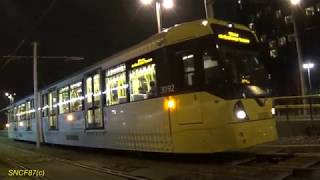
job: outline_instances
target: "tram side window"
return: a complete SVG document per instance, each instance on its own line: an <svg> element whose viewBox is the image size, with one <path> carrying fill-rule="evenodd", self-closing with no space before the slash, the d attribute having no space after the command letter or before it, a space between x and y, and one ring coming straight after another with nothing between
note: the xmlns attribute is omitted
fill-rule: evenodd
<svg viewBox="0 0 320 180"><path fill-rule="evenodd" d="M68 113L69 111L69 86L65 87L59 90L59 113L61 114Z"/></svg>
<svg viewBox="0 0 320 180"><path fill-rule="evenodd" d="M214 86L218 85L219 81L220 79L221 81L221 75L219 67L218 59L213 56L210 52L211 51L204 51L202 55L203 60L204 72L205 84L211 86L209 85Z"/></svg>
<svg viewBox="0 0 320 180"><path fill-rule="evenodd" d="M184 81L185 85L189 86L193 86L195 83L195 58L194 54L187 54L183 56L182 57L183 64L184 70Z"/></svg>
<svg viewBox="0 0 320 180"><path fill-rule="evenodd" d="M31 117L30 113L32 112L30 112L31 108L31 103L32 102L28 101L26 103L26 118L28 121Z"/></svg>
<svg viewBox="0 0 320 180"><path fill-rule="evenodd" d="M54 91L50 93L49 92L48 96L49 116L49 129L57 129L58 125L57 127L57 93L58 92Z"/></svg>
<svg viewBox="0 0 320 180"><path fill-rule="evenodd" d="M85 83L86 81L86 128L89 129L98 129L103 128L103 122L102 118L101 105L100 106L101 101L101 97L100 78L100 74L95 74L95 75L87 77Z"/></svg>
<svg viewBox="0 0 320 180"><path fill-rule="evenodd" d="M57 107L58 107L57 105L58 101L57 96L57 92L55 91L48 93L48 101L49 111L48 109L49 115L49 129L54 130L58 128L58 127L57 123L58 125L57 112Z"/></svg>
<svg viewBox="0 0 320 180"><path fill-rule="evenodd" d="M16 107L14 107L13 114L14 112L14 117L13 121L15 122L18 121L18 117L17 112L18 114L18 108Z"/></svg>
<svg viewBox="0 0 320 180"><path fill-rule="evenodd" d="M77 82L79 83L76 83L70 86L70 100L71 112L74 112L81 111L83 106L82 101L82 82Z"/></svg>
<svg viewBox="0 0 320 180"><path fill-rule="evenodd" d="M121 65L114 68L110 69L106 71L106 78L105 82L106 86L106 102L107 106L119 104L128 102L127 101L127 89L128 87L126 77L126 71L125 73L126 68L125 65Z"/></svg>
<svg viewBox="0 0 320 180"><path fill-rule="evenodd" d="M30 109L31 107L30 111L31 109L30 115L32 120L33 119L35 118L35 111L34 100L33 98L30 102L31 104Z"/></svg>
<svg viewBox="0 0 320 180"><path fill-rule="evenodd" d="M96 74L95 76L94 74L93 81L93 89L94 95L93 93L94 99L94 105L97 107L101 106L100 105L100 101L101 97L100 99L101 94L100 81L100 74Z"/></svg>
<svg viewBox="0 0 320 180"><path fill-rule="evenodd" d="M43 117L47 117L49 114L49 109L48 98L48 94L44 94L43 96L42 94L42 107L43 111L42 109L42 115Z"/></svg>
<svg viewBox="0 0 320 180"><path fill-rule="evenodd" d="M19 120L22 120L20 121L25 120L26 120L26 104L21 104L19 107L19 113L20 117Z"/></svg>
<svg viewBox="0 0 320 180"><path fill-rule="evenodd" d="M156 68L155 64L150 64L148 65L136 68L132 70L131 71L129 76L130 80L130 101L137 101L155 97L157 96L157 92L156 73Z"/></svg>
<svg viewBox="0 0 320 180"><path fill-rule="evenodd" d="M26 106L26 119L27 121L26 130L31 130L31 102L29 101L27 101Z"/></svg>

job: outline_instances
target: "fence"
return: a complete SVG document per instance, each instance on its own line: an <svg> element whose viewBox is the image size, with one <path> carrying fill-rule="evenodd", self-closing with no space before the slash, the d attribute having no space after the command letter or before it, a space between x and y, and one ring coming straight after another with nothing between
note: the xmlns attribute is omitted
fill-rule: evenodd
<svg viewBox="0 0 320 180"><path fill-rule="evenodd" d="M298 96L296 97L286 97L274 98L274 106L276 114L275 117L277 121L277 125L279 136L306 136L304 135L313 136L320 136L320 96Z"/></svg>

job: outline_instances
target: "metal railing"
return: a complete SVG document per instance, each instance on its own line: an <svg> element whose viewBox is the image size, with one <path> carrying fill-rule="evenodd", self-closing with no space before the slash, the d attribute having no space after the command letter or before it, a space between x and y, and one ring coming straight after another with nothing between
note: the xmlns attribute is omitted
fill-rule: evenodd
<svg viewBox="0 0 320 180"><path fill-rule="evenodd" d="M276 120L281 121L295 121L316 120L320 121L320 96L295 96L293 97L284 97L274 98L274 106L276 113Z"/></svg>

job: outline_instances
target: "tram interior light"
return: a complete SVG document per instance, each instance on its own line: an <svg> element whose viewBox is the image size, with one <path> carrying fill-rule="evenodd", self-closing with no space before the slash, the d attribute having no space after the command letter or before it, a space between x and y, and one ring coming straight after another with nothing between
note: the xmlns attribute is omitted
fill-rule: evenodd
<svg viewBox="0 0 320 180"><path fill-rule="evenodd" d="M274 108L271 109L272 115L275 115L276 113L276 109Z"/></svg>
<svg viewBox="0 0 320 180"><path fill-rule="evenodd" d="M140 0L140 2L144 5L149 5L154 1L152 0Z"/></svg>
<svg viewBox="0 0 320 180"><path fill-rule="evenodd" d="M174 7L174 5L173 0L163 0L163 2L162 3L164 8L166 9L170 9Z"/></svg>
<svg viewBox="0 0 320 180"><path fill-rule="evenodd" d="M296 5L300 4L301 0L290 0L290 1L292 5Z"/></svg>
<svg viewBox="0 0 320 180"><path fill-rule="evenodd" d="M19 122L19 126L21 127L25 125L24 124L23 122Z"/></svg>
<svg viewBox="0 0 320 180"><path fill-rule="evenodd" d="M67 115L67 119L66 117L67 121L73 121L74 120L74 116L71 114Z"/></svg>
<svg viewBox="0 0 320 180"><path fill-rule="evenodd" d="M204 26L207 26L208 24L208 20L203 20L201 24Z"/></svg>

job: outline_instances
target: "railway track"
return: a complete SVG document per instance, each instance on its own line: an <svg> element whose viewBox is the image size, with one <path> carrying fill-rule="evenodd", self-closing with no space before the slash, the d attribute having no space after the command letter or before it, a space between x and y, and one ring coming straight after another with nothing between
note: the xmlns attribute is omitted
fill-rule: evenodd
<svg viewBox="0 0 320 180"><path fill-rule="evenodd" d="M147 180L149 179L145 177L135 176L131 175L126 172L104 167L97 167L88 165L85 163L81 163L65 159L48 156L47 159L49 159L51 163L52 162L56 162L79 168L93 172L101 174L105 174L125 179L132 180ZM30 168L23 164L26 164L18 161L18 160L11 158L7 158L3 161L11 167L18 169L25 170L32 170L32 168ZM20 153L29 154L38 154L38 151L37 153L33 151L26 149L20 149L10 144L5 144L12 147L16 150L22 152ZM30 177L30 179L41 179L50 180L50 178L46 175L42 177L33 177L35 178ZM42 154L42 155L47 156L46 154Z"/></svg>
<svg viewBox="0 0 320 180"><path fill-rule="evenodd" d="M33 169L26 166L22 163L14 159L10 158L5 158L7 159L3 159L0 161L6 164L11 168L15 168L16 170L20 170L33 171ZM33 179L37 179L50 180L49 176L48 178L44 172L43 175L26 176L24 176L24 178Z"/></svg>
<svg viewBox="0 0 320 180"><path fill-rule="evenodd" d="M258 179L279 180L320 179L320 153L292 153L295 149L291 149L290 152L282 152L280 148L273 152L270 153L254 152L220 153L214 156L221 158L218 160L211 159L205 163L201 159L197 162L191 162L189 166L180 166L177 175L171 175L165 180L176 179L202 179L230 179L245 180ZM135 176L125 171L121 171L109 168L90 165L90 162L82 161L81 162L73 161L63 158L52 157L48 154L48 159L53 162L57 162L61 164L65 164L93 172L110 175L124 179L140 180L153 179L145 177ZM8 161L16 163L13 166L22 169L30 169L20 162L11 159ZM16 147L19 152L26 154L30 154L32 153L39 154L39 152L35 152L29 149L21 149ZM169 164L178 164L180 160L172 159ZM41 179L50 179L48 176ZM150 167L150 171L152 171L152 167ZM42 154L46 156L45 153Z"/></svg>

